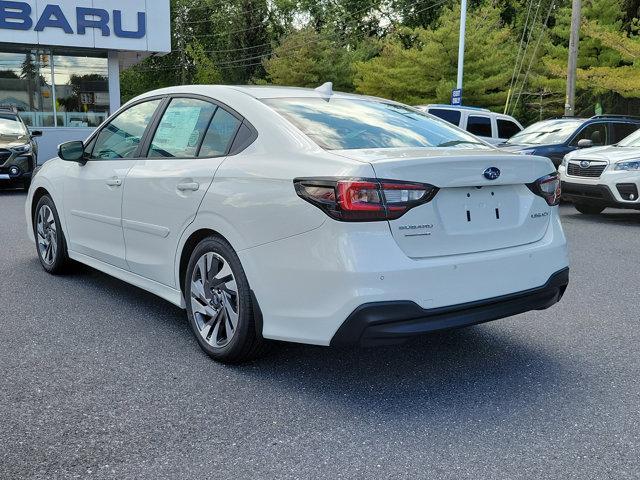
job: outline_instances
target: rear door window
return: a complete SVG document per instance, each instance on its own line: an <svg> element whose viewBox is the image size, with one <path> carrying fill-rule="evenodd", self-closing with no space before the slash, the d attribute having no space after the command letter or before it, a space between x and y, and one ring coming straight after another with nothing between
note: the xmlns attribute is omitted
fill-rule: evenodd
<svg viewBox="0 0 640 480"><path fill-rule="evenodd" d="M621 141L636 131L640 125L635 124L631 123L612 123L612 143L617 143Z"/></svg>
<svg viewBox="0 0 640 480"><path fill-rule="evenodd" d="M520 132L521 128L517 124L512 121L504 119L497 119L498 137L502 139L508 139Z"/></svg>
<svg viewBox="0 0 640 480"><path fill-rule="evenodd" d="M461 113L459 111L447 109L442 109L434 108L428 110L428 114L429 113L450 123L456 126L459 126L461 117Z"/></svg>
<svg viewBox="0 0 640 480"><path fill-rule="evenodd" d="M486 137L492 138L491 118L486 116L481 116L473 115L468 117L467 126L466 130L471 133L477 136Z"/></svg>
<svg viewBox="0 0 640 480"><path fill-rule="evenodd" d="M148 156L152 158L160 157L177 158L195 158L200 144L210 122L217 108L214 104L201 100L185 98L175 98L171 102L162 117L154 136Z"/></svg>

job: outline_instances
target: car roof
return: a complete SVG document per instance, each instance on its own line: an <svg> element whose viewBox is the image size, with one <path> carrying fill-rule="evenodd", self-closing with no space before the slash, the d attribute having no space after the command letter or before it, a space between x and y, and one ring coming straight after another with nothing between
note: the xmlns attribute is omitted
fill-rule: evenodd
<svg viewBox="0 0 640 480"><path fill-rule="evenodd" d="M427 105L421 105L421 107L430 108L434 108L454 110L465 110L480 111L488 113L493 113L497 115L499 114L486 108L467 106L450 105L444 104L429 104Z"/></svg>
<svg viewBox="0 0 640 480"><path fill-rule="evenodd" d="M272 98L318 98L324 95L320 92L312 88L296 87L274 86L253 86L231 85L186 85L169 87L147 92L141 95L134 100L156 95L169 94L198 94L206 96L214 96L223 92L232 93L242 93L258 100ZM331 95L332 98L338 98L367 99L389 103L397 104L399 102L377 97L334 91Z"/></svg>

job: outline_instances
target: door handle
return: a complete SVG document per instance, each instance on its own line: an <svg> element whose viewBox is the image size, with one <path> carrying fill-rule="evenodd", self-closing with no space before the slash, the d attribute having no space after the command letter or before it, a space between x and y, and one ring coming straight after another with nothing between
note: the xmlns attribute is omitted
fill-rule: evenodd
<svg viewBox="0 0 640 480"><path fill-rule="evenodd" d="M176 188L180 191L198 191L200 186L199 183L195 182L187 182L183 183L179 183Z"/></svg>
<svg viewBox="0 0 640 480"><path fill-rule="evenodd" d="M109 186L118 187L122 185L122 180L116 177L114 177L107 180L106 183Z"/></svg>

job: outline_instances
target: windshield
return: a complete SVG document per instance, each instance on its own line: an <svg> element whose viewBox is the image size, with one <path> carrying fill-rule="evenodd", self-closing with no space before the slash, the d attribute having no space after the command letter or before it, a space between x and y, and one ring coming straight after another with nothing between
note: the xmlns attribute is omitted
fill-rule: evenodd
<svg viewBox="0 0 640 480"><path fill-rule="evenodd" d="M637 131L620 141L616 146L621 147L640 147L640 130L637 130Z"/></svg>
<svg viewBox="0 0 640 480"><path fill-rule="evenodd" d="M13 115L0 115L0 135L16 136L25 135L28 133L23 123L19 120L17 116Z"/></svg>
<svg viewBox="0 0 640 480"><path fill-rule="evenodd" d="M550 120L536 123L528 127L519 133L510 138L506 143L511 144L539 145L556 144L564 143L584 122L579 120L574 121L560 120Z"/></svg>
<svg viewBox="0 0 640 480"><path fill-rule="evenodd" d="M444 122L405 106L367 99L335 98L277 98L262 100L268 105L282 115L321 147L329 150L350 149L437 147L473 148L490 148L474 137L456 129Z"/></svg>

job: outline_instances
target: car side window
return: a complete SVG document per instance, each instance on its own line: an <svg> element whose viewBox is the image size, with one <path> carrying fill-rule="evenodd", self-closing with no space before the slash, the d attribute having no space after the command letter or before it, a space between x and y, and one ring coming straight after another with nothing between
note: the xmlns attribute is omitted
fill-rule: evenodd
<svg viewBox="0 0 640 480"><path fill-rule="evenodd" d="M188 158L193 158L197 156L198 149L217 108L214 104L202 100L186 98L173 98L165 111L154 135L149 152L147 157Z"/></svg>
<svg viewBox="0 0 640 480"><path fill-rule="evenodd" d="M471 133L477 136L486 137L492 137L492 130L491 121L490 117L482 116L469 116L468 118L466 130Z"/></svg>
<svg viewBox="0 0 640 480"><path fill-rule="evenodd" d="M502 139L508 139L520 132L521 128L517 124L512 121L504 119L497 119L498 137Z"/></svg>
<svg viewBox="0 0 640 480"><path fill-rule="evenodd" d="M428 110L428 113L433 115L452 124L456 126L460 126L461 114L459 111L454 110L433 108Z"/></svg>
<svg viewBox="0 0 640 480"><path fill-rule="evenodd" d="M240 125L241 121L222 108L218 108L211 122L204 138L200 152L199 157L212 157L225 155L231 142L232 142Z"/></svg>
<svg viewBox="0 0 640 480"><path fill-rule="evenodd" d="M89 155L89 159L94 160L101 160L133 158L139 145L143 135L155 112L162 100L158 99L138 104L131 107L121 113L102 129L95 138L95 143Z"/></svg>
<svg viewBox="0 0 640 480"><path fill-rule="evenodd" d="M612 143L617 143L633 133L640 127L640 125L631 123L612 123Z"/></svg>
<svg viewBox="0 0 640 480"><path fill-rule="evenodd" d="M577 146L579 141L585 139L591 140L593 142L593 146L600 146L609 145L607 123L593 123L583 128L573 140L571 143L572 146Z"/></svg>

